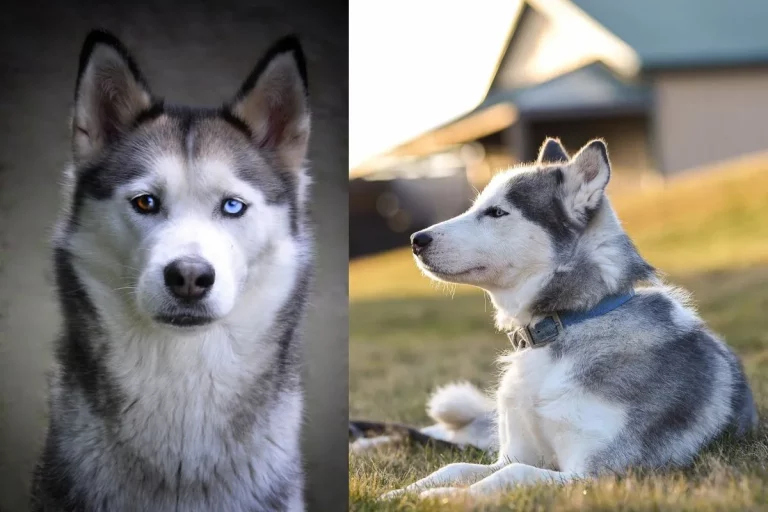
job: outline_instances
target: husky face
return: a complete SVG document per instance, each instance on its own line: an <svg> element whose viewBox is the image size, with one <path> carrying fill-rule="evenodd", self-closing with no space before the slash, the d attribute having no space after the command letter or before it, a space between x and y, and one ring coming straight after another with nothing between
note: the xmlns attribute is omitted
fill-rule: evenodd
<svg viewBox="0 0 768 512"><path fill-rule="evenodd" d="M577 240L601 204L604 190L611 174L606 146L599 139L590 143L571 159L558 141L549 138L542 147L538 160L534 165L511 169L494 177L466 213L413 234L411 239L413 252L418 266L428 275L436 280L474 285L492 291L519 288L529 283L537 287L571 256Z"/></svg>
<svg viewBox="0 0 768 512"><path fill-rule="evenodd" d="M268 52L231 102L216 111L167 106L152 97L134 62L119 42L104 34L84 47L78 81L73 126L74 164L66 236L60 236L57 246L66 252L96 305L152 325L168 325L174 328L200 326L228 317L241 297L271 274L284 271L297 261L307 179L303 172L310 128L305 65L298 42L286 38Z"/></svg>

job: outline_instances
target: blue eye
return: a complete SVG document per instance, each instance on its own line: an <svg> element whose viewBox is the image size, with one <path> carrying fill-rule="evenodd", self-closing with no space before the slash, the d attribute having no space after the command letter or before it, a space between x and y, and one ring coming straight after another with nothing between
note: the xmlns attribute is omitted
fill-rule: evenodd
<svg viewBox="0 0 768 512"><path fill-rule="evenodd" d="M223 201L221 206L221 210L224 215L231 217L239 217L244 214L247 208L247 205L241 201L237 199L232 198L228 198Z"/></svg>

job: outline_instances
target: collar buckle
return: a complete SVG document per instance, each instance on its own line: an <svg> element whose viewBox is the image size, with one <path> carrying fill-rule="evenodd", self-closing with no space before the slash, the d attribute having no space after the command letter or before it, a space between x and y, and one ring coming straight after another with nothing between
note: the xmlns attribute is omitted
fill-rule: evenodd
<svg viewBox="0 0 768 512"><path fill-rule="evenodd" d="M589 319L604 315L620 307L635 296L636 292L634 288L625 293L606 297L590 310L583 312L564 312L562 319L556 312L544 317L534 325L519 326L516 330L507 333L509 340L516 349L527 347L535 348L544 346L556 340L563 331L565 325L574 325Z"/></svg>
<svg viewBox="0 0 768 512"><path fill-rule="evenodd" d="M522 327L520 334L525 340L528 346L532 348L536 348L547 345L557 339L564 329L561 319L557 314L552 314L543 318L534 325L527 325Z"/></svg>

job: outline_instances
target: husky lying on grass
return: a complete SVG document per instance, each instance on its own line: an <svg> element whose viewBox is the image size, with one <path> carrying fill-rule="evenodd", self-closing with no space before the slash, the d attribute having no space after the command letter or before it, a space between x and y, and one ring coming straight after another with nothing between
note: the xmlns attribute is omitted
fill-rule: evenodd
<svg viewBox="0 0 768 512"><path fill-rule="evenodd" d="M96 30L87 37L81 54L72 127L73 167L54 243L56 279L64 321L50 387L50 422L46 442L33 484L33 511L185 511L299 511L304 509L300 432L302 410L298 325L303 317L310 279L312 246L307 217L305 159L310 127L305 63L298 41L290 36L273 45L229 105L211 110L169 106L152 96L137 67L121 43L109 34Z"/></svg>
<svg viewBox="0 0 768 512"><path fill-rule="evenodd" d="M653 268L642 258L620 225L604 191L612 172L605 143L593 140L571 159L558 141L547 139L535 164L510 170L495 177L466 213L412 235L412 248L418 267L435 280L479 286L489 294L495 307L497 328L506 331L516 349L502 359L504 371L496 393L495 407L487 404L482 394L467 403L467 393L454 395L461 401L442 404L464 421L443 425L444 429L459 429L495 408L499 446L498 461L491 465L455 463L449 465L403 489L384 494L385 499L412 491L423 497L449 495L485 496L520 485L622 473L631 468L661 468L687 465L707 444L728 430L741 436L757 427L756 408L739 359L698 317L682 291L659 284Z"/></svg>

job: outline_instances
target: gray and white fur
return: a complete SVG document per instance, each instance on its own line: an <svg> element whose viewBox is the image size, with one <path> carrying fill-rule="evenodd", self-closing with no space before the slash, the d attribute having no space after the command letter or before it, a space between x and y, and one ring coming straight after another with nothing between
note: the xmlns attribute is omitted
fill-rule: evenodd
<svg viewBox="0 0 768 512"><path fill-rule="evenodd" d="M153 95L125 47L111 34L94 30L86 39L81 53L72 124L72 164L67 173L63 207L53 241L55 274L63 320L50 381L50 424L32 488L33 511L304 511L302 462L299 443L302 418L300 327L311 279L312 239L308 220L306 158L310 124L305 61L297 38L289 36L274 44L231 101L217 110L168 105Z"/></svg>
<svg viewBox="0 0 768 512"><path fill-rule="evenodd" d="M406 492L419 492L421 497L466 495L485 496L521 485L624 473L631 468L659 469L689 465L703 448L727 431L741 437L757 427L757 412L739 357L697 316L684 291L662 284L622 228L604 191L611 175L607 149L602 140L591 141L572 158L555 138L546 140L537 162L498 174L466 213L412 235L413 249L418 266L432 279L478 286L488 293L496 309L496 327L507 332L535 323L549 314L590 310L604 298L636 289L636 295L623 305L603 315L566 327L553 342L541 347L518 347L502 358L503 372L492 406L481 397L466 405L467 391L443 390L439 397L446 415L464 418L459 422L442 422L443 430L454 429L453 438L461 438L464 427L495 410L498 436L498 461L491 465L454 463L411 485L383 496L388 499ZM496 441L490 437L466 441L477 446Z"/></svg>

